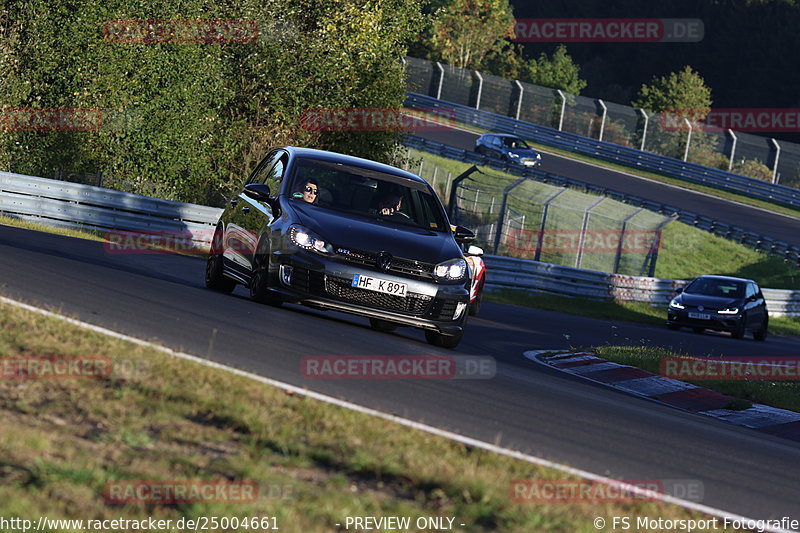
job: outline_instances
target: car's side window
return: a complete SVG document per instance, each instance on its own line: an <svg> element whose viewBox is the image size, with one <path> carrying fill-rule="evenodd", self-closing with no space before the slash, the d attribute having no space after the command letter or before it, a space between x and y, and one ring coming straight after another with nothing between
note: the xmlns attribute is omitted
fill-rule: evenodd
<svg viewBox="0 0 800 533"><path fill-rule="evenodd" d="M757 289L754 283L748 283L745 298L749 299L757 295Z"/></svg>
<svg viewBox="0 0 800 533"><path fill-rule="evenodd" d="M286 164L286 154L279 151L266 158L253 174L247 184L264 184L269 187L271 195L277 195L280 184L283 177Z"/></svg>
<svg viewBox="0 0 800 533"><path fill-rule="evenodd" d="M491 137L491 139L490 141L493 146L499 147L501 146L501 142L499 138L497 137Z"/></svg>

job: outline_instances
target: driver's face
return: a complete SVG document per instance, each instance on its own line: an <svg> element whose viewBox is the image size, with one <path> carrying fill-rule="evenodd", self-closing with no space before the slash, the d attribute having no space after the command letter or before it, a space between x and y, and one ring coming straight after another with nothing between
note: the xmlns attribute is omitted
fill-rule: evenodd
<svg viewBox="0 0 800 533"><path fill-rule="evenodd" d="M303 189L303 200L309 203L313 203L316 199L318 195L318 189L317 185L310 183L306 183Z"/></svg>

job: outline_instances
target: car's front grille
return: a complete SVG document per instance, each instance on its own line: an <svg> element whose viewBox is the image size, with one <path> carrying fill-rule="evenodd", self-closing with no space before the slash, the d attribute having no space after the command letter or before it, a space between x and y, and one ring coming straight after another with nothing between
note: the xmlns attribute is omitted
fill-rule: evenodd
<svg viewBox="0 0 800 533"><path fill-rule="evenodd" d="M432 279L433 275L434 265L419 261L397 257L393 257L390 266L387 271L403 275L411 276L422 279ZM337 254L345 261L351 263L365 266L371 269L376 269L376 253L361 250L351 249L337 248Z"/></svg>
<svg viewBox="0 0 800 533"><path fill-rule="evenodd" d="M394 311L414 315L421 315L425 314L433 299L431 296L413 293L408 293L406 297L386 294L359 288L352 287L349 281L326 276L325 281L325 289L329 296L345 302L359 304L375 308Z"/></svg>

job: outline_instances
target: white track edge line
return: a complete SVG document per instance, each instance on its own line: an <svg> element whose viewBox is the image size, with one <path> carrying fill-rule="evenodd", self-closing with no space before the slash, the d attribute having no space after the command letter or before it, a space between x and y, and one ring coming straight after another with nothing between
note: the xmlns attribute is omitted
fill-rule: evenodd
<svg viewBox="0 0 800 533"><path fill-rule="evenodd" d="M69 317L5 297L0 296L0 302L20 308L108 336L160 351L168 355L244 377L306 397L390 421L437 436L502 455L609 485L622 487L637 495L652 497L652 491L629 485L617 480L502 447L377 410L245 371L162 346L99 326ZM758 521L754 519L661 493L657 501L669 503L688 509L723 518L727 517L733 520ZM796 531L765 527L764 531L778 533L797 533Z"/></svg>

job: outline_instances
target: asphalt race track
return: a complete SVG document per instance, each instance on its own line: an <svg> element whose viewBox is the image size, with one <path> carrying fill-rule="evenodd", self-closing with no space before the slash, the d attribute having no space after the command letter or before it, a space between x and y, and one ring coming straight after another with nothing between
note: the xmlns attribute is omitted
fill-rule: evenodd
<svg viewBox="0 0 800 533"><path fill-rule="evenodd" d="M562 176L638 196L643 198L695 212L751 231L796 245L800 245L800 219L771 213L762 209L740 204L697 192L636 177L553 154L543 151L541 169ZM473 150L478 134L462 130L451 129L443 131L427 131L415 132L418 136L466 150Z"/></svg>
<svg viewBox="0 0 800 533"><path fill-rule="evenodd" d="M53 309L108 328L323 393L600 474L624 479L701 480L704 488L700 503L756 519L800 516L800 448L797 443L667 407L564 375L523 358L524 350L610 343L659 345L699 354L791 356L800 353L800 339L772 336L764 343L718 335L672 332L660 327L603 321L515 307L485 304L479 317L471 320L460 348L453 352L429 346L420 331L404 329L389 335L370 330L366 319L335 313L322 313L291 305L278 310L249 301L240 287L233 296L211 292L202 286L204 263L202 259L168 255L108 254L101 243L0 226L0 274L2 295ZM323 380L302 378L299 359L309 355L428 355L432 354L479 355L496 357L498 374L489 380Z"/></svg>

